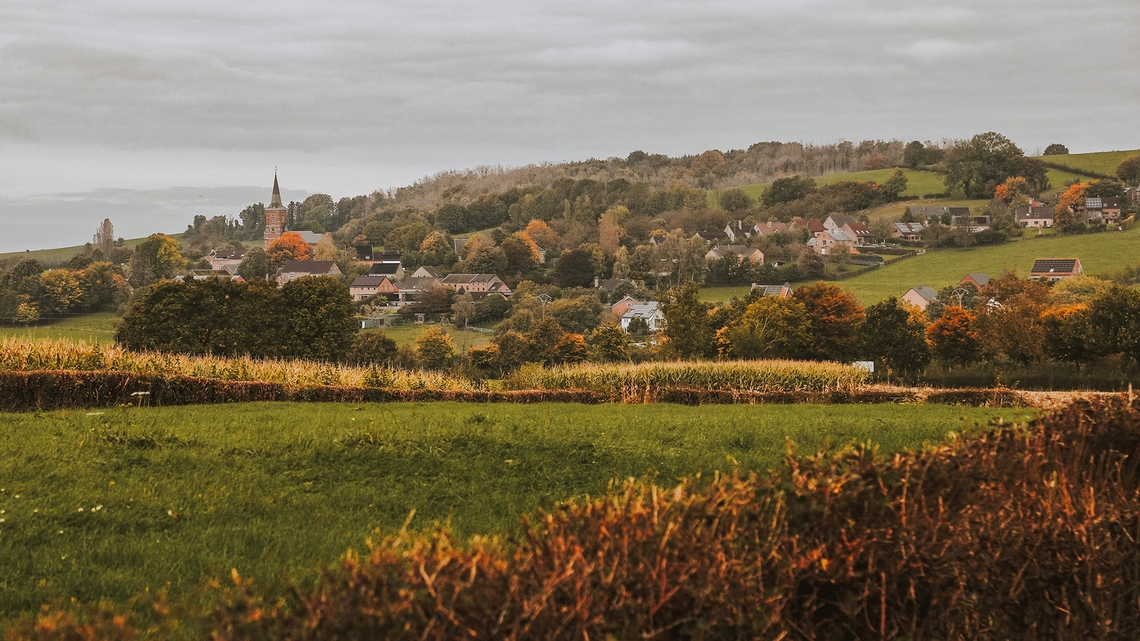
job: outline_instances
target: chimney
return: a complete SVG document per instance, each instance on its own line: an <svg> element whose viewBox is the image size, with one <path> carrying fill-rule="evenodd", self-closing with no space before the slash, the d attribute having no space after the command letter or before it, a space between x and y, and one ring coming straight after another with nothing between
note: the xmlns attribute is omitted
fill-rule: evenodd
<svg viewBox="0 0 1140 641"><path fill-rule="evenodd" d="M595 277L594 282L594 287L596 288L600 287L600 279L599 277Z"/></svg>

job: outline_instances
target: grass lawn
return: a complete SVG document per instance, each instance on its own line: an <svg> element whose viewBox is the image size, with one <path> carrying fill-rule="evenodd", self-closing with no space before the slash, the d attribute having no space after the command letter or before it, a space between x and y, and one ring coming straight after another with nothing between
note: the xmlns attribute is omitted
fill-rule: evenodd
<svg viewBox="0 0 1140 641"><path fill-rule="evenodd" d="M114 312L98 312L64 319L52 324L22 328L0 327L0 337L25 337L35 339L44 339L80 341L105 344L114 342L114 324L119 320Z"/></svg>
<svg viewBox="0 0 1140 641"><path fill-rule="evenodd" d="M945 249L900 261L838 283L869 305L893 295L900 296L913 286L928 285L937 289L957 283L968 273L986 273L996 277L1008 269L1026 278L1035 258L1060 257L1075 257L1080 259L1085 272L1091 274L1108 273L1140 262L1140 232L1134 229L1126 232L1108 232L1078 236L1045 235L1034 239L1034 232L1027 230L1024 239L1002 245L964 249Z"/></svg>
<svg viewBox="0 0 1140 641"><path fill-rule="evenodd" d="M260 404L0 414L0 621L37 608L48 597L125 600L145 590L169 589L173 601L189 597L208 577L226 577L232 567L264 586L287 574L302 576L362 542L376 530L393 533L414 509L413 529L449 521L459 534L512 532L520 514L567 498L603 492L609 479L647 476L667 486L682 477L734 469L769 469L784 455L786 436L810 452L823 443L874 442L888 452L939 441L950 431L975 432L995 417L1021 422L1032 417L1032 411L938 406L709 406L639 405L309 404Z"/></svg>
<svg viewBox="0 0 1140 641"><path fill-rule="evenodd" d="M1140 155L1140 150L1127 150L1123 151L1111 151L1077 154L1071 154L1047 156L1042 156L1038 159L1051 163L1058 164L1095 173L1114 176L1117 166L1127 157L1133 155ZM1055 188L1064 183L1052 181L1053 175L1051 169L1050 178Z"/></svg>
<svg viewBox="0 0 1140 641"><path fill-rule="evenodd" d="M46 265L54 265L65 264L78 254L84 252L85 248L83 245L70 247L0 253L0 261L15 259L15 260L34 259ZM143 242L147 238L136 238L124 240L126 246L133 247ZM181 241L182 233L167 234ZM188 246L183 243L183 250Z"/></svg>
<svg viewBox="0 0 1140 641"><path fill-rule="evenodd" d="M466 351L472 347L481 347L487 344L493 335L488 332L481 332L459 328L453 325L449 325L445 327L452 340L454 346L461 351ZM406 323L385 328L379 328L384 334L395 341L399 345L409 345L414 346L416 339L420 337L426 328L432 326L431 324Z"/></svg>
<svg viewBox="0 0 1140 641"><path fill-rule="evenodd" d="M722 302L727 302L734 298L741 298L747 295L751 288L749 284L742 286L718 286L702 287L700 290L700 299L705 302L717 303Z"/></svg>

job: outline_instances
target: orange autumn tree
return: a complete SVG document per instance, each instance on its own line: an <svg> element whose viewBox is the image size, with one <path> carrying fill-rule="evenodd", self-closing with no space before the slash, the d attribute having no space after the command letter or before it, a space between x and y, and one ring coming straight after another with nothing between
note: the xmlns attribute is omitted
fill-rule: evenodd
<svg viewBox="0 0 1140 641"><path fill-rule="evenodd" d="M945 309L941 317L927 328L926 333L927 339L935 356L948 366L967 364L978 359L980 354L980 343L978 333L974 326L974 317L970 312L959 306L950 306Z"/></svg>
<svg viewBox="0 0 1140 641"><path fill-rule="evenodd" d="M836 285L820 282L804 286L795 290L793 297L803 304L810 320L812 340L807 347L806 357L819 360L848 361L854 359L859 352L859 329L865 318L864 308L852 294Z"/></svg>
<svg viewBox="0 0 1140 641"><path fill-rule="evenodd" d="M998 186L995 190L995 198L1002 201L1008 205L1015 206L1023 205L1027 203L1029 190L1027 180L1023 177L1019 176L1015 176L1006 179L1004 183Z"/></svg>
<svg viewBox="0 0 1140 641"><path fill-rule="evenodd" d="M311 259L311 249L308 243L297 232L287 232L270 242L266 250L266 256L271 266L275 268L279 267L287 261L292 260L302 261Z"/></svg>
<svg viewBox="0 0 1140 641"><path fill-rule="evenodd" d="M559 235L544 221L537 219L533 219L527 225L522 235L534 242L539 247L548 252L554 252L558 249L560 241Z"/></svg>
<svg viewBox="0 0 1140 641"><path fill-rule="evenodd" d="M1077 212L1083 209L1085 194L1090 184L1087 183L1074 183L1060 197L1054 208L1054 218L1055 226L1063 233L1070 233L1077 230L1084 223L1077 220Z"/></svg>

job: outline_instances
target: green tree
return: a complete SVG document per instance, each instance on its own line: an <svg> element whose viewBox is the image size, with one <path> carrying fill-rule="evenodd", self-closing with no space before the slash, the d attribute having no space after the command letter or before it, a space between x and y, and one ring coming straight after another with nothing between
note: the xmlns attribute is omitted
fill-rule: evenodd
<svg viewBox="0 0 1140 641"><path fill-rule="evenodd" d="M533 245L520 235L512 234L502 240L499 246L506 260L505 273L515 275L522 275L531 272L537 265L537 252Z"/></svg>
<svg viewBox="0 0 1140 641"><path fill-rule="evenodd" d="M888 378L892 373L907 377L919 372L929 358L924 328L921 322L911 316L896 297L892 297L866 308L866 318L861 331L861 342L864 355L886 369Z"/></svg>
<svg viewBox="0 0 1140 641"><path fill-rule="evenodd" d="M1117 167L1115 172L1119 179L1130 186L1135 186L1140 183L1140 155L1130 155L1121 162Z"/></svg>
<svg viewBox="0 0 1140 641"><path fill-rule="evenodd" d="M1049 308L1041 316L1045 335L1044 347L1046 355L1057 361L1074 363L1079 369L1083 363L1091 361L1096 354L1095 341L1090 321L1090 310L1088 305L1081 303Z"/></svg>
<svg viewBox="0 0 1140 641"><path fill-rule="evenodd" d="M456 203L447 203L440 207L435 214L435 223L451 234L456 234L464 232L469 229L468 222L468 211L464 206Z"/></svg>
<svg viewBox="0 0 1140 641"><path fill-rule="evenodd" d="M416 351L424 367L428 369L439 370L449 366L453 358L454 349L450 336L439 326L433 325L426 328L416 340Z"/></svg>
<svg viewBox="0 0 1140 641"><path fill-rule="evenodd" d="M902 193L906 191L908 183L908 179L902 169L895 169L887 180L880 186L879 191L882 197L889 202L896 201Z"/></svg>
<svg viewBox="0 0 1140 641"><path fill-rule="evenodd" d="M1044 156L1057 155L1065 155L1069 154L1069 150L1064 144L1056 143L1052 143L1046 147L1043 153Z"/></svg>
<svg viewBox="0 0 1140 641"><path fill-rule="evenodd" d="M265 250L260 247L255 246L247 251L237 269L237 274L247 281L251 281L255 279L268 279L274 271L269 262Z"/></svg>
<svg viewBox="0 0 1140 641"><path fill-rule="evenodd" d="M594 276L593 253L583 248L564 251L558 258L553 269L553 275L556 283L561 287L588 287L592 285Z"/></svg>
<svg viewBox="0 0 1140 641"><path fill-rule="evenodd" d="M289 330L285 338L284 348L288 357L335 362L343 360L359 329L348 288L333 276L309 276L287 282L281 288L285 325Z"/></svg>
<svg viewBox="0 0 1140 641"><path fill-rule="evenodd" d="M624 362L629 360L629 346L631 341L618 323L610 321L597 326L587 339L590 350L590 360L597 362Z"/></svg>
<svg viewBox="0 0 1140 641"><path fill-rule="evenodd" d="M720 206L725 210L731 212L738 212L748 210L755 206L755 201L742 188L731 188L720 194L719 199Z"/></svg>
<svg viewBox="0 0 1140 641"><path fill-rule="evenodd" d="M130 284L137 288L153 283L159 280L173 277L177 272L184 268L186 262L180 252L180 244L175 238L162 234L154 234L135 247L130 260Z"/></svg>
<svg viewBox="0 0 1140 641"><path fill-rule="evenodd" d="M777 179L762 193L761 200L766 207L781 203L786 203L802 199L808 195L816 192L818 188L815 180L809 177L796 176Z"/></svg>
<svg viewBox="0 0 1140 641"><path fill-rule="evenodd" d="M1122 354L1133 361L1140 361L1140 291L1115 285L1106 292L1095 298L1090 306L1088 322L1091 329L1092 343L1097 355Z"/></svg>
<svg viewBox="0 0 1140 641"><path fill-rule="evenodd" d="M78 311L82 303L83 293L79 273L68 269L57 269L44 272L41 276L41 296L39 300L39 307L41 315L57 319L69 313Z"/></svg>
<svg viewBox="0 0 1140 641"><path fill-rule="evenodd" d="M712 306L700 299L699 285L692 281L686 281L680 287L672 289L665 293L661 299L662 312L665 320L665 327L661 332L666 353L675 358L685 359L700 358L710 354L715 348L712 329L709 323L708 312Z"/></svg>
<svg viewBox="0 0 1140 641"><path fill-rule="evenodd" d="M990 198L997 186L1011 176L1019 175L1024 155L1023 151L1007 138L995 132L986 132L954 146L946 155L946 174L944 181L948 191L962 193L969 198Z"/></svg>
<svg viewBox="0 0 1140 641"><path fill-rule="evenodd" d="M582 333L597 326L599 318L603 310L602 306L594 295L571 298L564 298L553 301L546 306L545 312L549 317L554 318L565 331L573 333Z"/></svg>
<svg viewBox="0 0 1140 641"><path fill-rule="evenodd" d="M347 363L358 366L387 365L394 359L397 353L397 346L395 341L379 330L365 330L359 332L354 339L347 355Z"/></svg>
<svg viewBox="0 0 1140 641"><path fill-rule="evenodd" d="M717 335L718 350L723 357L747 359L768 358L802 358L811 340L811 323L805 306L795 299L776 297L762 297L748 305L743 315L736 321L718 330Z"/></svg>
<svg viewBox="0 0 1140 641"><path fill-rule="evenodd" d="M467 273L479 273L496 274L507 273L508 259L502 248L495 246L483 246L472 252L462 264Z"/></svg>

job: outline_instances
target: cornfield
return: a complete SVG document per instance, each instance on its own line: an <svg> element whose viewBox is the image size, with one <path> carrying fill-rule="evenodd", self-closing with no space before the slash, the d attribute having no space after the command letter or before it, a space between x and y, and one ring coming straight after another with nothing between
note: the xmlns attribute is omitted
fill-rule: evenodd
<svg viewBox="0 0 1140 641"><path fill-rule="evenodd" d="M623 402L653 401L665 390L682 389L722 390L741 393L774 392L852 392L862 387L868 381L868 372L858 367L834 363L774 360L759 361L697 362L678 362L613 365L588 364L548 369L524 366L507 383L513 389L579 389L592 391Z"/></svg>
<svg viewBox="0 0 1140 641"><path fill-rule="evenodd" d="M34 371L57 370L122 372L142 376L185 376L231 381L277 383L299 387L333 386L356 387L380 387L409 390L462 391L475 389L475 385L469 380L431 371L411 371L383 368L360 368L308 361L284 360L259 360L246 357L232 358L191 356L150 352L132 352L115 345L103 346L77 342L8 338L0 342L0 371Z"/></svg>

